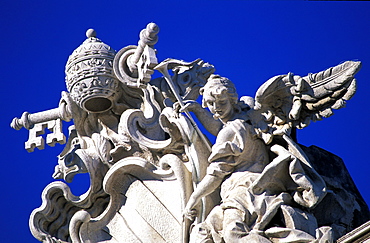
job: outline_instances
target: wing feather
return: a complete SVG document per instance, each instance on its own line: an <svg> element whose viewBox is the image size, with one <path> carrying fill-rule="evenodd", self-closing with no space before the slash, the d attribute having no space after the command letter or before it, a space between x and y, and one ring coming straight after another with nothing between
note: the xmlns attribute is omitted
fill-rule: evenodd
<svg viewBox="0 0 370 243"><path fill-rule="evenodd" d="M353 76L358 72L361 66L361 62L350 61L346 61L346 62L315 74L310 74L302 79L307 81L313 92L313 97L317 99L327 95L330 91L334 91L348 83L349 81L353 80Z"/></svg>
<svg viewBox="0 0 370 243"><path fill-rule="evenodd" d="M361 68L361 62L357 61L348 61L320 72L301 77L292 74L275 76L264 83L258 90L255 97L255 107L250 113L250 119L255 126L256 133L267 143L271 142L272 138L266 134L274 135L283 133L289 135L291 128L295 127L300 129L309 125L311 121L321 120L333 115L333 109L339 109L345 107L347 101L352 98L356 91L357 85L354 76ZM263 123L267 125L267 130L265 125L262 126Z"/></svg>
<svg viewBox="0 0 370 243"><path fill-rule="evenodd" d="M314 121L329 117L333 114L333 109L339 109L345 107L346 101L352 98L356 91L357 86L354 76L359 70L361 67L361 62L355 61L346 61L344 63L315 74L310 74L302 78L307 83L306 89L297 94L302 99L302 110L301 119L309 116ZM302 128L302 122L300 122L297 128ZM315 116L311 116L310 112L315 114Z"/></svg>

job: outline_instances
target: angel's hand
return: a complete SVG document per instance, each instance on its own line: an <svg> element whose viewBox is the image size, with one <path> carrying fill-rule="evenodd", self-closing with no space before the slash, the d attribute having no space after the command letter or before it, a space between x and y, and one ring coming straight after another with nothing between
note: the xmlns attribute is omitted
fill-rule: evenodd
<svg viewBox="0 0 370 243"><path fill-rule="evenodd" d="M187 101L184 107L181 107L180 112L190 111L191 112L195 112L202 109L201 105L196 101L190 100L188 101Z"/></svg>
<svg viewBox="0 0 370 243"><path fill-rule="evenodd" d="M185 208L183 213L183 217L188 219L192 221L194 221L195 218L198 214L198 212L195 207L196 207L195 200L191 200L193 199L191 197L187 204Z"/></svg>
<svg viewBox="0 0 370 243"><path fill-rule="evenodd" d="M183 217L189 219L190 221L194 221L198 213L196 209L193 209L189 211L184 211Z"/></svg>
<svg viewBox="0 0 370 243"><path fill-rule="evenodd" d="M186 100L183 102L184 104L183 108L179 103L179 102L174 103L173 108L175 111L175 112L179 113L188 111L189 112L195 112L199 110L200 109L202 109L199 103L193 100Z"/></svg>

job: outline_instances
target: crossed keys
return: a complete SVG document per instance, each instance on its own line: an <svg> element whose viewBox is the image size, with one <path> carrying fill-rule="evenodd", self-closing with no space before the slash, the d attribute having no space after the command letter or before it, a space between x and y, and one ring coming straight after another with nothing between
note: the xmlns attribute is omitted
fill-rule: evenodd
<svg viewBox="0 0 370 243"><path fill-rule="evenodd" d="M29 130L29 137L27 141L25 143L25 149L29 152L33 152L36 147L40 150L44 149L45 143L45 139L40 135L45 134L45 129L48 129L51 133L47 134L46 137L46 142L49 146L54 147L56 143L63 144L67 143L66 142L66 138L62 130L62 123L61 119L55 119L57 120L53 120L35 124L33 128Z"/></svg>
<svg viewBox="0 0 370 243"><path fill-rule="evenodd" d="M41 121L33 119L32 120L32 116L43 114L47 113L52 114L55 109L50 110L33 114L30 114L26 112L22 114L22 119L14 118L11 124L11 127L17 130L23 127L29 130L29 137L25 144L25 149L29 152L33 152L36 147L40 150L44 149L45 145L45 139L41 135L45 134L45 129L48 129L51 133L46 134L46 142L49 146L54 147L56 143L62 144L66 144L66 138L62 130L62 120L58 117L53 117L56 119L46 120L42 119Z"/></svg>
<svg viewBox="0 0 370 243"><path fill-rule="evenodd" d="M151 80L151 76L154 72L153 68L158 64L157 58L156 57L155 50L147 45L148 46L145 46L144 50L137 64L138 68L138 73L137 86L141 88L145 88L145 85Z"/></svg>
<svg viewBox="0 0 370 243"><path fill-rule="evenodd" d="M31 114L25 111L20 118L14 118L10 126L16 130L19 130L24 127L29 131L29 137L25 144L25 149L29 152L33 152L35 148L42 150L45 146L45 138L41 135L45 134L46 129L50 131L46 136L46 143L50 146L54 147L56 143L65 144L66 142L66 138L62 130L62 120L67 121L72 119L71 107L70 106L73 102L67 92L62 92L62 101L58 108L53 109ZM158 40L157 34L159 30L158 26L153 23L149 23L147 28L141 31L140 36L140 40L134 54L131 57L127 64L133 72L138 72L137 87L145 88L145 85L149 82L154 71L153 68L157 65L157 61L155 51L152 47Z"/></svg>
<svg viewBox="0 0 370 243"><path fill-rule="evenodd" d="M71 101L69 96L67 92L62 92L62 98L58 108L56 108L36 113L31 114L25 111L20 118L14 118L10 125L13 129L18 130L24 127L29 131L29 137L25 144L25 149L29 152L33 152L36 147L40 150L44 149L45 145L45 139L41 135L45 134L46 129L50 131L46 136L46 142L49 146L54 147L56 143L62 144L66 144L66 138L62 130L62 120L66 121L70 121L72 117L69 105Z"/></svg>

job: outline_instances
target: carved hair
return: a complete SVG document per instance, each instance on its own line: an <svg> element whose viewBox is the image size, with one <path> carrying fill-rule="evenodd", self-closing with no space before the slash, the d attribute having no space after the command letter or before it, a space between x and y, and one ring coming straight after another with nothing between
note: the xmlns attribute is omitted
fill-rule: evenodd
<svg viewBox="0 0 370 243"><path fill-rule="evenodd" d="M203 88L200 89L200 94L203 95L202 103L202 107L205 108L207 107L204 97L205 97L205 94L215 97L224 93L226 93L228 96L231 102L237 110L241 109L237 106L238 100L238 95L236 91L236 89L233 83L228 79L219 75L214 75L212 74L209 78L206 84Z"/></svg>

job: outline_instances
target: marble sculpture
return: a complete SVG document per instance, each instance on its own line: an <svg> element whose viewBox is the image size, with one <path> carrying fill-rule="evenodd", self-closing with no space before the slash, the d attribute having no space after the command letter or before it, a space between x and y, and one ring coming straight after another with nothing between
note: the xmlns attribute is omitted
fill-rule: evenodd
<svg viewBox="0 0 370 243"><path fill-rule="evenodd" d="M48 185L42 193L42 205L33 211L30 217L30 228L34 238L44 242L332 242L370 219L369 210L352 181L341 159L315 146L308 147L298 144L295 138L296 129L302 129L311 122L332 116L332 110L342 108L357 90L355 76L362 64L357 61L347 61L323 71L302 77L291 73L275 76L261 85L254 97L239 96L232 81L215 73L215 67L200 59L190 62L170 58L159 62L154 47L157 42L159 27L151 22L140 34L138 45L126 46L117 52L97 38L94 29L87 30L87 38L69 57L65 70L67 91L62 92L58 108L31 114L26 112L19 119L14 117L11 126L16 129L25 128L29 130L29 139L24 145L30 153L36 148L43 149L46 143L51 146L57 143L65 144L65 148L59 156L53 178L60 179ZM71 183L77 173L90 173L90 189L82 195L73 195L65 181ZM212 145L199 127L203 127L216 137L216 142ZM74 125L69 127L68 139L63 133L62 122L71 120ZM155 71L162 73L161 78L151 78ZM334 174L333 170L341 174L340 178Z"/></svg>

